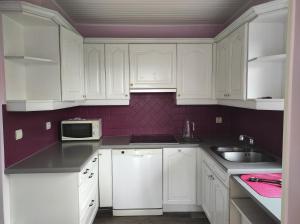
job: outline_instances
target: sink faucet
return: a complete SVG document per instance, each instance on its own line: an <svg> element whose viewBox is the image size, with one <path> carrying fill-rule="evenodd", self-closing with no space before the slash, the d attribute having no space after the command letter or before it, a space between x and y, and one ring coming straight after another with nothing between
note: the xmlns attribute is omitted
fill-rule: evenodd
<svg viewBox="0 0 300 224"><path fill-rule="evenodd" d="M240 135L239 137L239 141L245 145L243 146L247 149L251 150L253 147L255 143L254 138L246 135Z"/></svg>

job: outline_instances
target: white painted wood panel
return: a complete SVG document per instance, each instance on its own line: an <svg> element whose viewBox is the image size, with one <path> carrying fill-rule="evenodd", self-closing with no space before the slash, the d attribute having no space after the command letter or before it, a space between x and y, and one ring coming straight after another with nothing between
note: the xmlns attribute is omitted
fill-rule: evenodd
<svg viewBox="0 0 300 224"><path fill-rule="evenodd" d="M216 65L215 90L215 92L216 98L220 99L224 99L228 93L228 85L229 65L229 52L228 39L225 39L217 43L217 54L216 61L217 59Z"/></svg>
<svg viewBox="0 0 300 224"><path fill-rule="evenodd" d="M229 91L228 89L229 97L227 98L234 99L245 99L246 93L246 82L247 60L247 30L248 24L245 24L237 30L230 35L229 40L229 49L230 53L229 62Z"/></svg>
<svg viewBox="0 0 300 224"><path fill-rule="evenodd" d="M208 99L212 98L212 44L178 44L177 47L177 98L181 99Z"/></svg>
<svg viewBox="0 0 300 224"><path fill-rule="evenodd" d="M112 207L112 187L113 189L112 182L112 153L111 149L103 149L99 150L99 197L100 207Z"/></svg>
<svg viewBox="0 0 300 224"><path fill-rule="evenodd" d="M202 207L206 215L210 222L212 222L213 218L213 184L211 180L212 175L213 176L212 172L205 163L202 163Z"/></svg>
<svg viewBox="0 0 300 224"><path fill-rule="evenodd" d="M213 224L228 224L229 222L229 193L227 188L223 185L221 181L214 177L213 180L213 198L214 202L213 209L214 216L213 220Z"/></svg>
<svg viewBox="0 0 300 224"><path fill-rule="evenodd" d="M130 88L142 88L146 89L165 88L176 88L176 44L130 44Z"/></svg>
<svg viewBox="0 0 300 224"><path fill-rule="evenodd" d="M67 101L82 100L85 98L84 93L84 79L83 56L83 38L79 35L61 26L60 28L61 60L61 70L62 100Z"/></svg>
<svg viewBox="0 0 300 224"><path fill-rule="evenodd" d="M85 44L84 46L85 80L85 84L86 98L87 100L94 99L105 99L106 97L106 92L105 69L105 59L104 44Z"/></svg>
<svg viewBox="0 0 300 224"><path fill-rule="evenodd" d="M106 93L107 99L129 99L129 61L128 48L128 44L105 44L105 56L106 62L105 60L106 70Z"/></svg>
<svg viewBox="0 0 300 224"><path fill-rule="evenodd" d="M167 149L165 148L163 152L163 162L164 166L163 171L163 176L164 180L163 187L164 191L163 198L164 196L163 204L174 204L181 205L179 204L196 205L196 148L171 148Z"/></svg>

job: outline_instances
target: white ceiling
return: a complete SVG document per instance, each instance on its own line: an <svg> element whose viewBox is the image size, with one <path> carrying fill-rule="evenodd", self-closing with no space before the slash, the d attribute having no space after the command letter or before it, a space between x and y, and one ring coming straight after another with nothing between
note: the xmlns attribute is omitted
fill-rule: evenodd
<svg viewBox="0 0 300 224"><path fill-rule="evenodd" d="M56 0L56 1L76 23L103 24L201 24L205 23L210 24L222 24L228 20L233 14L249 2L249 0Z"/></svg>

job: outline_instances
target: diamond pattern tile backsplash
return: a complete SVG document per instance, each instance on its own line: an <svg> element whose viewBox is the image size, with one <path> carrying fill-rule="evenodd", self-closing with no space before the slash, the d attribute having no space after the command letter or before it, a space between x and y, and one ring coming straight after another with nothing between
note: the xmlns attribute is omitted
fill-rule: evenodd
<svg viewBox="0 0 300 224"><path fill-rule="evenodd" d="M131 94L130 106L91 107L81 107L78 114L83 118L103 118L103 132L105 136L140 134L170 134L181 135L184 123L187 119L196 123L196 133L200 136L207 136L224 135L229 132L229 123L228 119L229 115L228 111L224 107L215 105L207 106L176 106L175 94L171 93L145 93L141 94ZM215 124L215 116L223 116L224 124Z"/></svg>

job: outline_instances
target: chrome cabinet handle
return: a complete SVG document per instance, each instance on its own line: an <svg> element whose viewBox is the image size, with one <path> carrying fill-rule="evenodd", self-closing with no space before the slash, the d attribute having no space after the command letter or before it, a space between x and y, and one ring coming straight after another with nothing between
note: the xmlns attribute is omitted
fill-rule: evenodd
<svg viewBox="0 0 300 224"><path fill-rule="evenodd" d="M92 200L90 204L89 203L89 207L92 207L94 204L95 200Z"/></svg>
<svg viewBox="0 0 300 224"><path fill-rule="evenodd" d="M83 174L87 174L89 170L90 169L86 169L83 173Z"/></svg>
<svg viewBox="0 0 300 224"><path fill-rule="evenodd" d="M97 158L94 158L92 162L96 162L97 160Z"/></svg>
<svg viewBox="0 0 300 224"><path fill-rule="evenodd" d="M92 178L94 174L95 173L91 173L89 177L90 178Z"/></svg>

